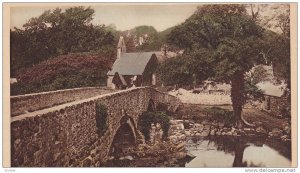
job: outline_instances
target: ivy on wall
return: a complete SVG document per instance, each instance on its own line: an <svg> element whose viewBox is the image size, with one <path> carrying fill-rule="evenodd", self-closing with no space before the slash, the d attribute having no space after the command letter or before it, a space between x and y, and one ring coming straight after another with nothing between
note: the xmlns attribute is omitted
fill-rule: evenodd
<svg viewBox="0 0 300 173"><path fill-rule="evenodd" d="M170 125L170 119L165 112L156 112L146 111L148 112L144 112L140 117L138 122L138 126L140 130L143 134L144 135L146 140L149 140L150 138L150 134L149 136L151 125L152 123L156 124L157 123L161 124L161 125L163 132L163 137L167 137L168 136L168 132Z"/></svg>
<svg viewBox="0 0 300 173"><path fill-rule="evenodd" d="M103 135L106 131L108 128L107 120L108 114L107 107L104 105L98 102L96 102L96 125L98 130L98 134L101 135Z"/></svg>

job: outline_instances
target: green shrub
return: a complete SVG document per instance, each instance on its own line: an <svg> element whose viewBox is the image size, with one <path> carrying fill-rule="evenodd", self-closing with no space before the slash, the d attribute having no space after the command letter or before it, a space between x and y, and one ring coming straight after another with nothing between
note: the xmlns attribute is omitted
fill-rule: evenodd
<svg viewBox="0 0 300 173"><path fill-rule="evenodd" d="M107 123L107 119L108 115L107 108L106 106L100 103L96 102L96 125L98 130L98 134L101 135L103 135L106 131L108 127Z"/></svg>
<svg viewBox="0 0 300 173"><path fill-rule="evenodd" d="M207 115L213 120L215 120L219 122L225 122L227 124L233 123L234 119L233 111L217 107L212 107L210 108L205 108L204 110Z"/></svg>
<svg viewBox="0 0 300 173"><path fill-rule="evenodd" d="M62 55L57 56L50 59L37 64L29 68L25 69L16 76L18 83L11 85L11 95L27 94L29 93L49 91L65 89L83 87L103 86L106 85L107 72L113 64L114 58L114 54L105 54L90 52L88 53L81 53Z"/></svg>
<svg viewBox="0 0 300 173"><path fill-rule="evenodd" d="M149 134L151 126L152 123L157 124L155 123L160 123L163 131L163 137L167 137L168 136L168 132L170 125L170 120L168 116L167 116L165 112L144 112L140 117L138 122L138 126L140 130L143 134L145 136L146 140L149 140L150 137Z"/></svg>

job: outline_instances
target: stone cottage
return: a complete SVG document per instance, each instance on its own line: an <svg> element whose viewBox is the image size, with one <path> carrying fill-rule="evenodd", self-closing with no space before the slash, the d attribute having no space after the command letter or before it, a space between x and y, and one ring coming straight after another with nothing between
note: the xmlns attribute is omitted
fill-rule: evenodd
<svg viewBox="0 0 300 173"><path fill-rule="evenodd" d="M156 76L155 71L158 64L158 60L156 54L152 52L142 52L126 53L126 47L125 42L123 37L121 36L118 43L117 48L117 58L113 65L112 69L107 74L108 77L107 82L107 86L114 89L125 89L131 87L145 86L156 85Z"/></svg>
<svg viewBox="0 0 300 173"><path fill-rule="evenodd" d="M270 113L275 116L280 117L285 117L290 105L288 99L284 94L284 90L286 86L284 84L278 85L274 85L273 83L267 81L259 83L256 86L264 92L264 99L260 108Z"/></svg>
<svg viewBox="0 0 300 173"><path fill-rule="evenodd" d="M285 88L285 84L276 85L271 82L267 81L266 81L256 84L256 85L259 89L263 91L263 99L259 101L249 100L247 104L243 106L245 107L243 108L254 108L262 110L268 112L273 116L278 117L286 117L290 116L289 109L290 111L290 102L288 97L284 92Z"/></svg>

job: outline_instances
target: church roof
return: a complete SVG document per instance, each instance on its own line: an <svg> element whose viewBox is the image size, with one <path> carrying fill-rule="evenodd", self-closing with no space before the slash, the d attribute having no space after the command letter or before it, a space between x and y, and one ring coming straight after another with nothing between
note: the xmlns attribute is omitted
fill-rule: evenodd
<svg viewBox="0 0 300 173"><path fill-rule="evenodd" d="M137 52L135 53L122 53L120 58L116 59L116 60L113 65L112 70L111 70L106 74L109 75L113 75L117 72L121 75L142 75L145 69L145 68L152 56L157 56L152 52Z"/></svg>

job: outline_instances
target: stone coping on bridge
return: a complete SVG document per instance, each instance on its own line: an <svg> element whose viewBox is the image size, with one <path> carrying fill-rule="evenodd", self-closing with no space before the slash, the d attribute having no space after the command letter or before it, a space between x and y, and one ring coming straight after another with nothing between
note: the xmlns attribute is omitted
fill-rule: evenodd
<svg viewBox="0 0 300 173"><path fill-rule="evenodd" d="M119 94L123 94L129 92L130 92L141 89L152 89L157 92L160 93L168 95L171 97L177 98L175 97L177 96L169 95L169 94L158 90L152 87L146 86L142 87L139 87L127 89L101 95L81 100L71 102L59 105L49 108L47 108L40 110L19 115L12 117L11 118L11 123L17 121L28 118L38 116L51 112L59 111L68 107L70 107L81 104L91 102L95 100L96 100L107 97L118 96ZM32 95L34 95L33 93Z"/></svg>
<svg viewBox="0 0 300 173"><path fill-rule="evenodd" d="M19 98L28 97L40 95L49 94L53 94L62 92L73 91L79 90L94 89L100 89L109 90L109 88L103 87L81 87L79 88L72 88L59 90L49 91L34 93L20 95L16 95L10 96L11 99L15 99Z"/></svg>
<svg viewBox="0 0 300 173"><path fill-rule="evenodd" d="M104 87L84 87L80 88L77 88L61 90L52 91L37 93L27 94L23 95L11 96L10 99L11 115L12 117L31 112L48 108L78 100L80 100L88 98L107 93L114 91L114 90Z"/></svg>

